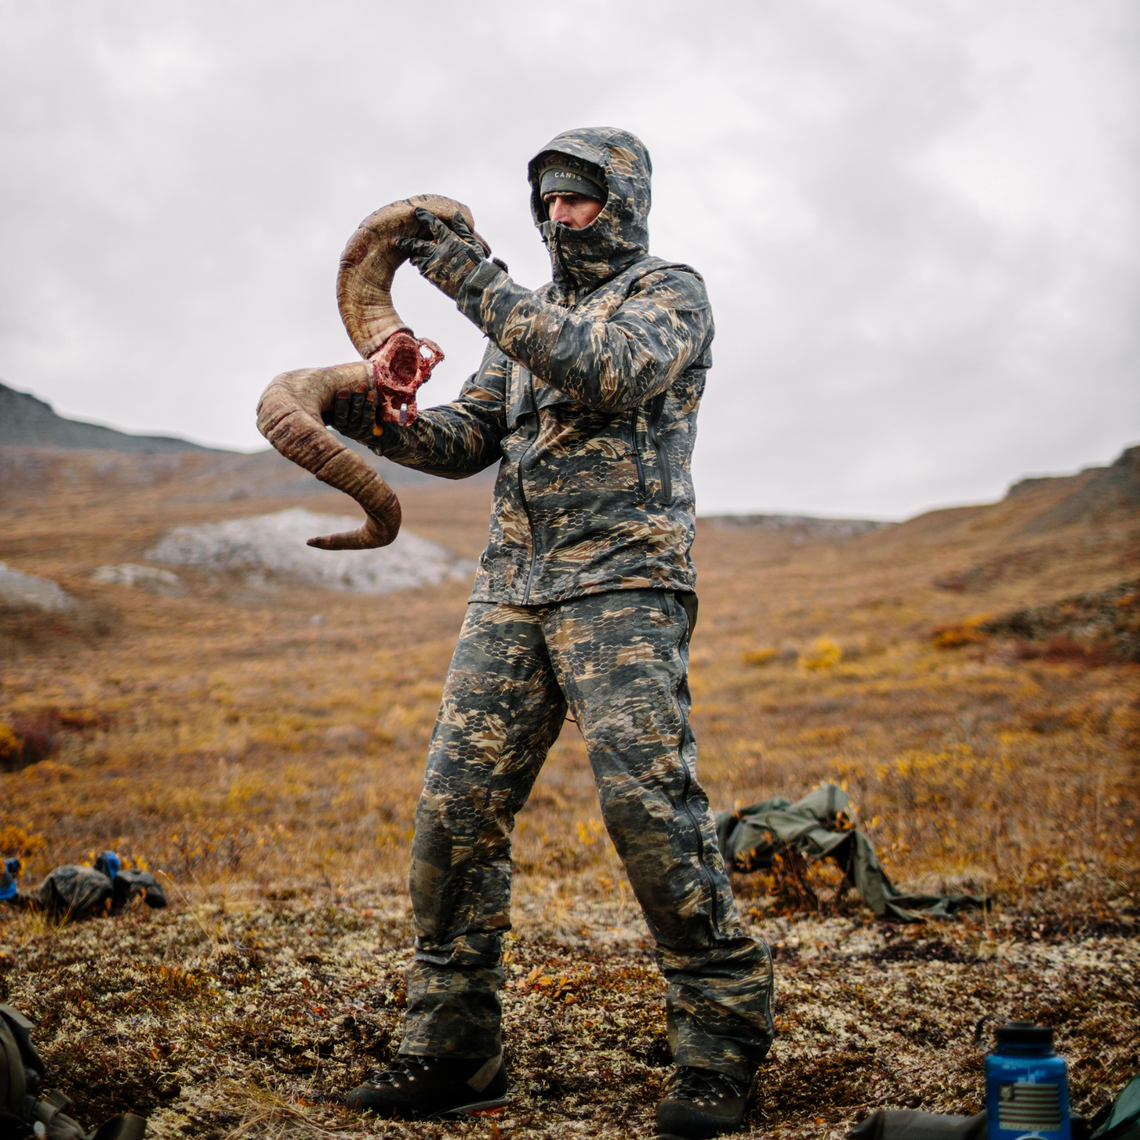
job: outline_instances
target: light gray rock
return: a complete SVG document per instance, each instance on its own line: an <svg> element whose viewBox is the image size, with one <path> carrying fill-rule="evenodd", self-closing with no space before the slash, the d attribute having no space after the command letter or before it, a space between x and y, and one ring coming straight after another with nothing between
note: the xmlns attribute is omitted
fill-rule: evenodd
<svg viewBox="0 0 1140 1140"><path fill-rule="evenodd" d="M127 563L99 566L91 575L91 580L103 584L119 585L129 588L140 588L150 592L173 596L180 596L185 592L179 577L172 571L140 564Z"/></svg>
<svg viewBox="0 0 1140 1140"><path fill-rule="evenodd" d="M20 572L0 562L0 604L11 606L36 608L46 611L65 611L73 608L76 603L57 583L48 579Z"/></svg>
<svg viewBox="0 0 1140 1140"><path fill-rule="evenodd" d="M213 524L183 526L170 531L145 556L154 562L209 570L245 572L250 585L265 586L276 575L330 590L374 594L471 578L476 567L447 548L404 530L390 546L373 550L325 551L306 546L308 537L356 528L360 521L357 517L319 515L298 507L276 513Z"/></svg>

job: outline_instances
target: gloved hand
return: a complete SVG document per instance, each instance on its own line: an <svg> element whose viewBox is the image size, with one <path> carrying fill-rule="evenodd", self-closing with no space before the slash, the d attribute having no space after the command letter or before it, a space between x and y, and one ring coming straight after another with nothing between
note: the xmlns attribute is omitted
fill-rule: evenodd
<svg viewBox="0 0 1140 1140"><path fill-rule="evenodd" d="M487 258L482 245L458 214L450 226L422 207L416 209L415 216L422 227L431 233L431 239L407 237L397 237L392 240L392 247L399 252L406 254L424 276L454 300L465 278Z"/></svg>
<svg viewBox="0 0 1140 1140"><path fill-rule="evenodd" d="M346 387L338 391L330 408L322 413L323 421L348 438L367 444L376 439L373 430L376 420L376 391L372 384L359 383L352 390Z"/></svg>

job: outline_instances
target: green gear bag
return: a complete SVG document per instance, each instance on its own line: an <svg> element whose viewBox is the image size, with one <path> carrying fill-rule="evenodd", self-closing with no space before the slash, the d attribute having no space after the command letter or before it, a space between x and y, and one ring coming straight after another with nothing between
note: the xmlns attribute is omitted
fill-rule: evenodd
<svg viewBox="0 0 1140 1140"><path fill-rule="evenodd" d="M851 800L840 787L826 782L795 803L779 796L733 812L721 812L716 815L717 836L728 869L744 873L771 867L777 855L790 850L809 860L832 858L844 871L843 889L853 885L871 910L885 921L917 922L932 917L949 918L962 908L985 906L985 899L976 896L924 895L906 894L897 890L882 867L869 838L845 821L850 815Z"/></svg>
<svg viewBox="0 0 1140 1140"><path fill-rule="evenodd" d="M0 1004L0 1140L119 1140L142 1140L146 1127L145 1119L132 1114L121 1114L111 1118L90 1135L69 1113L74 1106L66 1095L56 1090L39 1096L45 1072L43 1061L31 1040L33 1023L12 1006Z"/></svg>
<svg viewBox="0 0 1140 1140"><path fill-rule="evenodd" d="M7 1139L7 1118L23 1119L26 1114L27 1100L36 1093L44 1076L44 1065L30 1038L32 1023L10 1005L0 1005L0 1114L0 1135Z"/></svg>
<svg viewBox="0 0 1140 1140"><path fill-rule="evenodd" d="M1112 1104L1101 1110L1090 1122L1092 1129L1091 1140L1140 1140L1140 1075L1132 1078Z"/></svg>

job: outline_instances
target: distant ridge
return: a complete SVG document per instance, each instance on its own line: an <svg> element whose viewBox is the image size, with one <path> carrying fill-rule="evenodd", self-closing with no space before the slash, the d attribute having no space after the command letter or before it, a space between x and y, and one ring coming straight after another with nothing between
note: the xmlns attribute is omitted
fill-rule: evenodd
<svg viewBox="0 0 1140 1140"><path fill-rule="evenodd" d="M898 524L886 521L848 518L825 518L810 516L775 514L748 514L744 515L723 515L701 516L703 522L719 528L744 527L790 534L801 540L805 538L843 539L856 537Z"/></svg>
<svg viewBox="0 0 1140 1140"><path fill-rule="evenodd" d="M68 419L57 414L48 403L28 393L19 391L0 383L0 446L22 446L56 448L72 450L108 450L118 452L163 453L196 452L221 453L224 449L205 447L176 437L135 435L94 424Z"/></svg>
<svg viewBox="0 0 1140 1140"><path fill-rule="evenodd" d="M1026 477L1012 484L1000 503L1027 501L1039 496L1054 497L1054 503L1024 523L1024 533L1031 534L1051 531L1068 526L1101 522L1111 518L1140 517L1140 444L1125 449L1110 465L1086 467L1074 475L1040 476ZM976 513L999 504L969 504L962 506L930 509L902 522L776 514L701 515L702 522L717 528L750 528L790 535L797 543L807 539L844 540L890 528L912 529L916 526L940 526L945 518ZM1057 492L1067 492L1063 498L1057 498Z"/></svg>
<svg viewBox="0 0 1140 1140"><path fill-rule="evenodd" d="M1125 449L1110 466L1085 468L1080 474L1086 478L1068 498L1030 521L1025 528L1028 533L1040 532L1078 523L1099 521L1114 513L1140 514L1140 445ZM1026 479L1010 488L1009 497L1027 493L1039 480Z"/></svg>

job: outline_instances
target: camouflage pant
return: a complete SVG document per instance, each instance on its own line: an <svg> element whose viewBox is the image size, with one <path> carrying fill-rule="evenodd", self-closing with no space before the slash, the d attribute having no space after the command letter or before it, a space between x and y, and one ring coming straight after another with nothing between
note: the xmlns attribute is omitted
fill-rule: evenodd
<svg viewBox="0 0 1140 1140"><path fill-rule="evenodd" d="M676 1062L750 1077L772 1041L772 973L767 948L742 933L705 794L695 779L696 742L688 723L688 618L675 594L653 590L628 590L529 607L471 603L449 672L431 744L416 820L410 883L415 915L416 951L408 975L404 1054L484 1058L500 1049L501 934L510 928L510 832L570 706L586 742L606 824L651 929L668 986L668 1024Z"/></svg>

